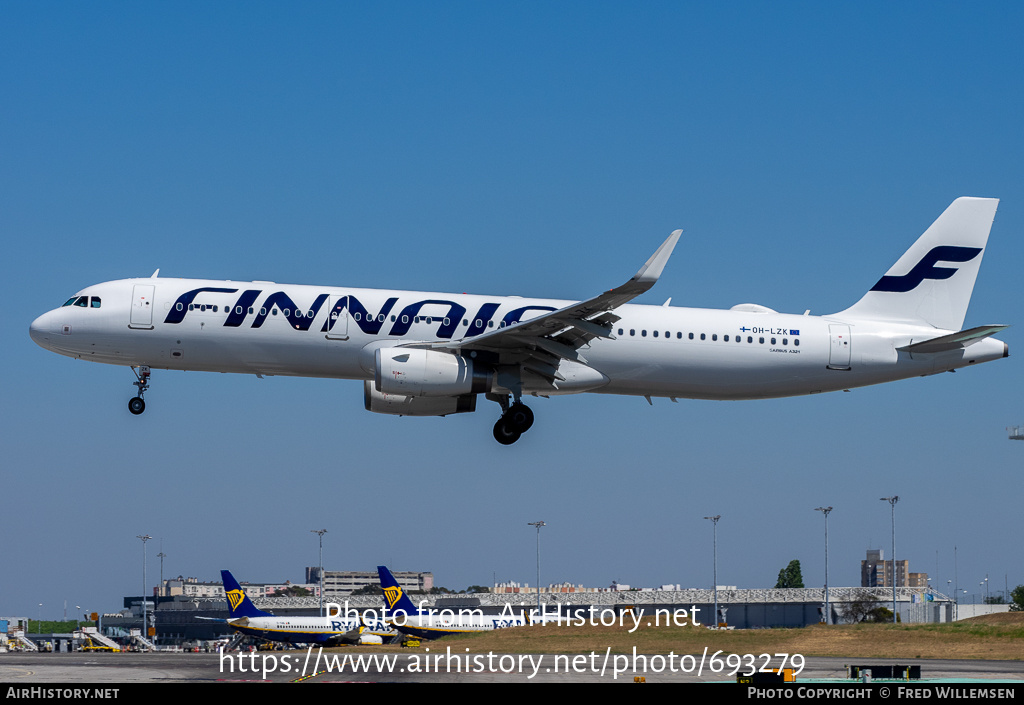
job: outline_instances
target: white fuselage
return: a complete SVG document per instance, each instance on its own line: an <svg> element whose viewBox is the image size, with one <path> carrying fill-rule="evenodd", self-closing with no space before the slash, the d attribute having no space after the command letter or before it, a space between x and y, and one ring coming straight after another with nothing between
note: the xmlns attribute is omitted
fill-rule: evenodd
<svg viewBox="0 0 1024 705"><path fill-rule="evenodd" d="M497 615L485 615L478 609L444 609L432 610L412 615L401 614L388 619L399 632L430 639L434 639L453 634L482 632L529 625L531 621L524 616L504 613Z"/></svg>
<svg viewBox="0 0 1024 705"><path fill-rule="evenodd" d="M153 278L121 280L91 286L78 293L78 300L43 314L31 324L31 336L38 344L59 354L103 363L164 369L373 380L376 349L411 344L465 340L570 305L570 301L228 281ZM710 399L774 398L845 389L949 370L1006 356L1006 344L990 338L949 352L916 355L897 348L952 332L909 322L781 314L752 306L721 310L626 304L617 308L611 338L596 338L579 350L598 378L569 375L557 389L524 386L524 393L556 394L589 391L613 394ZM495 377L493 391L503 391Z"/></svg>
<svg viewBox="0 0 1024 705"><path fill-rule="evenodd" d="M367 621L349 617L304 617L262 616L227 620L228 625L234 629L248 635L276 641L296 643L320 643L335 640L362 626L366 627L366 633L383 637L395 636L396 632L393 627L382 621L373 619Z"/></svg>

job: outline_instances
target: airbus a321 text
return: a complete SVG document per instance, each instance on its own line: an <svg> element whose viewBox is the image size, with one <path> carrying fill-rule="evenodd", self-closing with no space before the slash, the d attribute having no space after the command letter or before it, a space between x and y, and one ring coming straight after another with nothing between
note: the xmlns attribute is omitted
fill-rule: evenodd
<svg viewBox="0 0 1024 705"><path fill-rule="evenodd" d="M629 304L656 283L682 231L674 231L629 282L579 303L559 300L248 282L176 279L157 277L121 280L89 286L31 323L31 338L42 347L70 357L132 367L138 392L127 404L132 414L142 414L153 369L187 370L363 380L365 409L378 413L414 416L441 416L474 411L480 393L502 407L493 432L498 443L512 444L533 425L534 415L522 398L588 392L655 397L731 400L784 397L839 390L943 372L1008 356L1008 345L990 337L1007 326L962 327L998 203L997 199L958 198L856 304L835 314L822 316L784 314L753 303L722 310Z"/></svg>

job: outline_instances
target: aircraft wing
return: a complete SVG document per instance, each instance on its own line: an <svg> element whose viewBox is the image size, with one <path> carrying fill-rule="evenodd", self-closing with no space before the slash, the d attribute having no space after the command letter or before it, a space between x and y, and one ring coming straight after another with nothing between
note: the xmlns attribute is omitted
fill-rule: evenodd
<svg viewBox="0 0 1024 705"><path fill-rule="evenodd" d="M658 280L682 232L677 230L671 234L638 272L627 282L588 300L474 337L429 345L433 349L464 351L480 351L498 354L501 364L525 363L529 369L553 380L560 378L556 369L560 358L587 364L584 356L577 350L594 338L614 338L610 329L619 318L612 311L650 289ZM531 358L536 361L534 365L529 364Z"/></svg>

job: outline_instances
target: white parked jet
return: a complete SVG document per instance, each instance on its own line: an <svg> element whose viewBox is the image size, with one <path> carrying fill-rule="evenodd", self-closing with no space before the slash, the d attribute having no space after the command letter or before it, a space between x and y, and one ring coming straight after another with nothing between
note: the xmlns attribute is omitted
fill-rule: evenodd
<svg viewBox="0 0 1024 705"><path fill-rule="evenodd" d="M480 608L454 609L434 609L416 606L386 566L378 566L379 579L386 605L382 619L403 634L430 639L436 639L447 635L491 631L496 629L527 626L533 623L526 609L521 609L519 614L510 614L508 604L501 615L485 615Z"/></svg>
<svg viewBox="0 0 1024 705"><path fill-rule="evenodd" d="M318 617L278 616L258 609L244 592L238 582L228 570L221 570L222 580L228 604L229 618L224 620L203 617L199 618L224 622L233 629L244 634L271 641L305 644L320 644L330 646L346 644L381 644L383 639L396 636L396 630L384 621L373 617L368 622L360 615L354 613L350 615L341 613L340 605L328 603L328 616Z"/></svg>
<svg viewBox="0 0 1024 705"><path fill-rule="evenodd" d="M44 348L70 357L133 367L139 392L127 404L132 414L142 414L153 368L364 380L365 409L383 414L437 416L474 411L479 393L502 406L493 434L501 444L513 444L533 423L534 415L521 398L590 392L669 398L728 399L773 398L839 390L947 371L1008 356L1008 345L990 337L1007 326L991 325L961 330L998 203L996 199L957 198L859 302L844 311L824 316L782 314L754 303L718 310L628 304L656 283L682 231L674 231L635 276L623 285L583 302L539 299L208 280L149 278L121 280L88 287L31 323L30 336Z"/></svg>

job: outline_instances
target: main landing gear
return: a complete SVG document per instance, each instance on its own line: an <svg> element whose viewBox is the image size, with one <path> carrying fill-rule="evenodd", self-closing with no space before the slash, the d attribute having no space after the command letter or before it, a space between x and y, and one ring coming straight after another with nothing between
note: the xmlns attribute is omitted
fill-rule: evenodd
<svg viewBox="0 0 1024 705"><path fill-rule="evenodd" d="M533 425L534 417L533 411L519 400L509 406L507 398L503 398L499 400L503 410L502 415L495 425L493 432L494 437L501 445L510 445L514 443Z"/></svg>
<svg viewBox="0 0 1024 705"><path fill-rule="evenodd" d="M140 366L137 371L133 365L132 370L138 380L133 385L138 387L138 392L136 397L129 399L128 404L129 411L134 415L139 415L143 413L145 409L145 403L143 397L145 392L149 387L149 380L152 372L148 366Z"/></svg>

